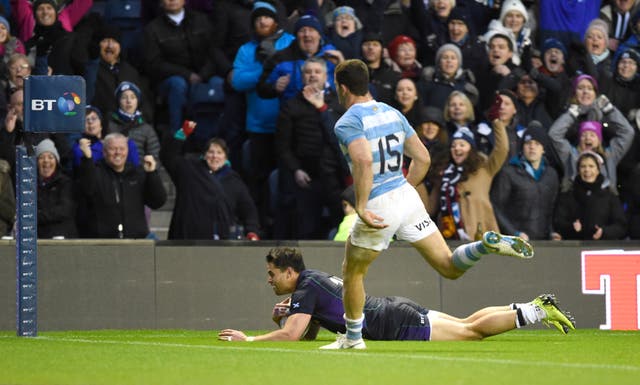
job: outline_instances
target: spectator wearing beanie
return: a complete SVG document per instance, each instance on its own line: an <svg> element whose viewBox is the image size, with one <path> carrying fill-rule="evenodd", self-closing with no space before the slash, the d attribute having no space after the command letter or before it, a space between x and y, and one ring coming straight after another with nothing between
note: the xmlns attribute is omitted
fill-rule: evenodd
<svg viewBox="0 0 640 385"><path fill-rule="evenodd" d="M388 62L383 59L383 52L384 44L381 33L371 32L367 32L364 36L361 50L362 60L366 63L369 70L369 75L371 92L375 100L388 104L392 104L394 99L394 91L397 83L400 79L401 75L392 69Z"/></svg>
<svg viewBox="0 0 640 385"><path fill-rule="evenodd" d="M326 42L323 33L323 27L315 16L308 14L299 18L294 27L295 40L288 47L275 53L272 57L265 61L263 71L258 83L257 90L259 96L263 98L272 98L279 97L281 102L288 100L302 90L303 86L301 67L305 60L313 56L326 58L328 70L328 81L331 87L334 88L333 79L334 67L344 59L341 53L331 44Z"/></svg>
<svg viewBox="0 0 640 385"><path fill-rule="evenodd" d="M38 208L38 238L51 238L55 237L74 238L78 236L75 220L76 208L73 193L73 185L72 180L60 171L60 157L53 141L49 139L43 139L35 148L35 155L37 160L38 178L37 202Z"/></svg>
<svg viewBox="0 0 640 385"><path fill-rule="evenodd" d="M640 105L640 78L638 70L640 63L640 53L634 49L630 48L626 48L621 54L613 59L614 73L613 78L605 78L601 83L602 92L608 97L612 104L616 106L625 117L632 121L635 119L635 113Z"/></svg>
<svg viewBox="0 0 640 385"><path fill-rule="evenodd" d="M402 78L409 78L417 82L421 76L422 66L417 59L417 46L415 40L408 36L404 35L399 35L392 40L388 45L389 58L392 59L390 63L392 67L396 72L400 73Z"/></svg>
<svg viewBox="0 0 640 385"><path fill-rule="evenodd" d="M552 232L552 220L555 202L559 189L559 178L555 168L550 166L547 153L551 148L550 141L544 129L538 121L532 121L526 129L523 136L522 145L517 155L510 158L494 181L491 190L491 197L496 217L502 231L508 234L520 236L528 240L538 240L559 239L559 235ZM522 207L531 208L523 211Z"/></svg>
<svg viewBox="0 0 640 385"><path fill-rule="evenodd" d="M531 37L533 31L528 27L529 17L528 11L520 0L507 0L502 3L499 19L491 22L488 29L492 29L491 23L498 22L511 31L516 44L515 52L523 61L527 61L530 53L525 51L530 49L532 44Z"/></svg>
<svg viewBox="0 0 640 385"><path fill-rule="evenodd" d="M359 19L356 15L354 9L348 6L342 6L334 9L331 23L327 25L328 30L329 40L343 55L345 59L349 59L360 58L360 51L363 35L363 26Z"/></svg>
<svg viewBox="0 0 640 385"><path fill-rule="evenodd" d="M447 21L448 31L448 42L456 45L461 51L465 68L468 68L475 75L484 70L488 65L488 60L486 47L485 43L478 38L474 27L467 12L462 8L457 6L451 12Z"/></svg>
<svg viewBox="0 0 640 385"><path fill-rule="evenodd" d="M589 25L584 37L584 44L591 60L586 63L584 68L582 68L582 72L593 74L598 81L600 81L612 76L611 63L611 53L608 48L609 38L609 34L608 25L602 19L594 19Z"/></svg>
<svg viewBox="0 0 640 385"><path fill-rule="evenodd" d="M552 119L556 119L563 111L572 94L572 89L571 80L566 70L566 62L568 53L566 47L560 40L553 38L549 38L544 41L541 50L542 66L538 68L532 68L530 72L531 78L537 82L544 97L545 106Z"/></svg>
<svg viewBox="0 0 640 385"><path fill-rule="evenodd" d="M148 155L152 155L157 160L159 159L160 145L157 135L153 127L145 121L139 107L144 98L139 87L135 84L127 81L122 81L115 90L114 96L118 104L118 109L111 113L109 129L110 133L116 132L124 135L135 142L138 152L141 157Z"/></svg>
<svg viewBox="0 0 640 385"><path fill-rule="evenodd" d="M591 151L584 151L578 158L574 167L579 170L569 190L560 194L558 198L558 203L554 215L554 228L561 234L562 239L575 240L607 240L622 239L626 234L626 218L620 199L606 187L606 181L601 172L603 165L603 160L599 154Z"/></svg>
<svg viewBox="0 0 640 385"><path fill-rule="evenodd" d="M93 0L65 2L65 7L61 10L58 9L58 1L54 0L37 0L30 2L27 0L12 0L12 4L11 15L17 26L17 31L16 35L21 41L26 42L33 36L36 23L34 14L40 5L45 4L52 8L48 13L52 11L55 13L59 12L56 18L60 25L65 31L69 32L73 31L73 29L91 8L93 4Z"/></svg>
<svg viewBox="0 0 640 385"><path fill-rule="evenodd" d="M444 45L437 50L435 61L435 67L428 67L424 69L420 80L422 99L424 104L442 109L450 93L456 90L464 92L469 98L474 106L477 104L479 95L475 84L475 77L470 71L463 69L463 59L462 54L457 45L448 43Z"/></svg>

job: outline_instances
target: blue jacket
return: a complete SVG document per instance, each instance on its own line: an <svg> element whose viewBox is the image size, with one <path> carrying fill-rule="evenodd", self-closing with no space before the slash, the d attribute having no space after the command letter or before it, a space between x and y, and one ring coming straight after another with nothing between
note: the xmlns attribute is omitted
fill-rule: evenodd
<svg viewBox="0 0 640 385"><path fill-rule="evenodd" d="M268 98L274 98L278 97L283 101L290 99L303 89L302 70L302 66L304 62L308 57L299 47L294 40L287 48L275 54L265 62L264 69L259 81L257 88L258 93L261 97ZM290 75L290 82L281 94L276 91L274 85L278 78L286 75ZM328 80L331 89L335 89L334 82L334 72L335 66L331 61L327 60L327 72ZM319 57L323 57L325 51L337 49L331 44L322 45L322 41L319 50L312 56Z"/></svg>
<svg viewBox="0 0 640 385"><path fill-rule="evenodd" d="M260 97L257 93L256 87L263 71L263 63L258 60L256 56L256 52L260 42L257 40L251 40L240 47L236 55L233 65L234 72L231 84L235 90L246 94L247 107L246 118L246 130L253 133L275 133L277 116L278 116L280 102L278 98L266 99ZM275 41L275 49L278 51L288 47L295 37L286 32Z"/></svg>

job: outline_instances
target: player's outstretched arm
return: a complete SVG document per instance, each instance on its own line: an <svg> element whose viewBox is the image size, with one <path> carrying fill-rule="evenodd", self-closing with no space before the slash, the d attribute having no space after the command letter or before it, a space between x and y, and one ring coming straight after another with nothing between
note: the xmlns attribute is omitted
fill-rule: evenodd
<svg viewBox="0 0 640 385"><path fill-rule="evenodd" d="M311 320L311 315L309 314L296 313L288 317L286 322L282 329L276 330L269 333L257 336L248 336L241 331L230 329L225 329L219 332L218 339L224 341L296 341L301 339L307 329Z"/></svg>

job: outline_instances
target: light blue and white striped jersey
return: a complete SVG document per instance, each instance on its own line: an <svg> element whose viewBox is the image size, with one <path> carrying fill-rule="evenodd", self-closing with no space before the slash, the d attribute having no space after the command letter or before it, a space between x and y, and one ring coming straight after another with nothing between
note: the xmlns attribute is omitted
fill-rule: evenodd
<svg viewBox="0 0 640 385"><path fill-rule="evenodd" d="M384 103L373 100L352 105L342 117L336 122L334 130L339 142L342 151L352 171L352 161L348 153L348 145L355 139L365 137L369 143L373 157L373 184L369 200L407 183L402 171L402 165L405 139L416 133L403 115L397 110Z"/></svg>

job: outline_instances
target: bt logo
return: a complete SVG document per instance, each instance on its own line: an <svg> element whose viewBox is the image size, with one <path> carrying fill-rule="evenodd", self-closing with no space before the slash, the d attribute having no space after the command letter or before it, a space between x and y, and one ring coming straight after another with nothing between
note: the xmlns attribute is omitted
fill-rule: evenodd
<svg viewBox="0 0 640 385"><path fill-rule="evenodd" d="M57 99L31 99L31 111L51 111L54 109L52 105L57 104L58 109L63 115L68 116L73 116L77 115L76 106L80 105L81 101L80 96L73 92L66 92Z"/></svg>

